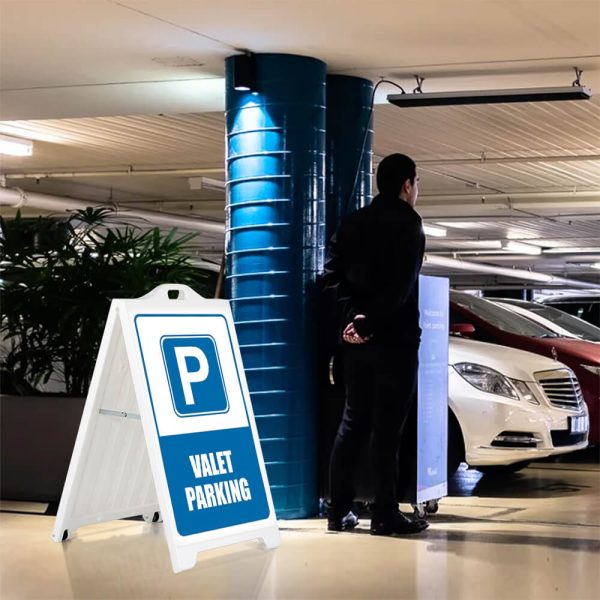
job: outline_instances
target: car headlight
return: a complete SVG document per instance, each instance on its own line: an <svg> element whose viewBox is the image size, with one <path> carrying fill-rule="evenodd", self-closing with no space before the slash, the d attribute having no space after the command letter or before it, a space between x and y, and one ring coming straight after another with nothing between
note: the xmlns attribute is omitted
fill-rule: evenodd
<svg viewBox="0 0 600 600"><path fill-rule="evenodd" d="M509 378L498 372L488 367L482 365L471 363L459 363L453 366L459 374L473 386L485 392L502 396L517 400L522 400L536 405L540 404L529 384L524 381Z"/></svg>
<svg viewBox="0 0 600 600"><path fill-rule="evenodd" d="M492 369L479 364L469 363L458 363L454 365L455 370L468 382L475 387L485 392L510 398L516 400L520 400L515 388L507 377Z"/></svg>
<svg viewBox="0 0 600 600"><path fill-rule="evenodd" d="M536 398L532 389L528 383L524 381L513 379L509 379L510 383L515 387L520 398L521 399L532 404L539 405L540 403L538 399Z"/></svg>
<svg viewBox="0 0 600 600"><path fill-rule="evenodd" d="M586 365L582 364L581 366L585 369L594 374L600 376L600 366Z"/></svg>

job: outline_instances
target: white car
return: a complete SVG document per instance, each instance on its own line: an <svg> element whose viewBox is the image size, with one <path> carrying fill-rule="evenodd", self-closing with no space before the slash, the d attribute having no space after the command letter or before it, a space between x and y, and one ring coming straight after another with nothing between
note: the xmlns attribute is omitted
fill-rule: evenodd
<svg viewBox="0 0 600 600"><path fill-rule="evenodd" d="M588 443L589 415L576 376L570 368L549 358L516 349L450 336L449 351L449 404L448 477L452 476L460 461L484 471L489 467L505 466L505 470L518 470L532 460L585 448Z"/></svg>

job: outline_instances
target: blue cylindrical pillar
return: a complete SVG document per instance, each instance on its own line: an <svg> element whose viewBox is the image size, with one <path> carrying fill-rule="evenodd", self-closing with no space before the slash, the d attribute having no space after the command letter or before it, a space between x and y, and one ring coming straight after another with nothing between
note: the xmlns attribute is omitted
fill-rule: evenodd
<svg viewBox="0 0 600 600"><path fill-rule="evenodd" d="M226 232L227 285L258 429L276 510L279 518L300 518L314 514L317 504L317 487L314 355L314 303L312 298L316 276L322 267L324 246L325 63L312 58L279 54L257 54L255 58L255 91L236 91L233 86L234 56L226 60L227 214Z"/></svg>
<svg viewBox="0 0 600 600"><path fill-rule="evenodd" d="M346 214L369 203L372 197L372 114L371 107L373 92L373 85L371 81L363 78L340 75L328 75L327 79L326 162L326 239L329 240L339 224L340 219Z"/></svg>

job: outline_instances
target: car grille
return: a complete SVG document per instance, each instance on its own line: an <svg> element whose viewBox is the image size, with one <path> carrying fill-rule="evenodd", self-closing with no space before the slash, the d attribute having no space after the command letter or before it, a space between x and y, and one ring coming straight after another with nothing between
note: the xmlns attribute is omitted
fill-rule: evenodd
<svg viewBox="0 0 600 600"><path fill-rule="evenodd" d="M583 397L579 383L576 377L570 370L562 369L557 370L541 372L535 374L536 379L542 388L550 404L558 408L573 410L580 410L583 404Z"/></svg>

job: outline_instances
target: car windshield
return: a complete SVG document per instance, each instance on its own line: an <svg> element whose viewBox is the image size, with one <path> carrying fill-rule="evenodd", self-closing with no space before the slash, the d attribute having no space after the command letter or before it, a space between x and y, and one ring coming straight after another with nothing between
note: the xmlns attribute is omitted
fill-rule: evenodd
<svg viewBox="0 0 600 600"><path fill-rule="evenodd" d="M550 305L565 312L569 313L598 327L600 326L600 296L591 297L563 298L563 297L547 299L542 302L545 305Z"/></svg>
<svg viewBox="0 0 600 600"><path fill-rule="evenodd" d="M532 302L528 303L518 304L540 315L585 340L591 341L600 342L600 328L561 310L553 307Z"/></svg>
<svg viewBox="0 0 600 600"><path fill-rule="evenodd" d="M452 292L450 297L453 302L466 309L485 321L504 331L515 334L531 337L559 337L556 333L538 323L512 312L508 309L498 306L492 302L468 294Z"/></svg>

